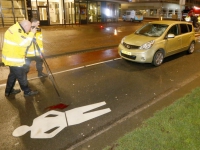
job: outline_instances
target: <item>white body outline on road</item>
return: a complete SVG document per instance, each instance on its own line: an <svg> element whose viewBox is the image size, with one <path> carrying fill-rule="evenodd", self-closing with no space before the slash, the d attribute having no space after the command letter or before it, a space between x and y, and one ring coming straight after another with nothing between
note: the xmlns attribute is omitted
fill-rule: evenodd
<svg viewBox="0 0 200 150"><path fill-rule="evenodd" d="M39 139L44 138L51 138L58 134L63 129L68 126L79 124L89 120L100 116L105 114L112 111L110 110L112 109L108 108L98 110L91 112L87 112L89 111L104 105L107 103L103 102L100 102L95 104L87 105L82 107L74 108L74 109L63 112L61 112L53 110L46 113L34 119L33 122L32 126L23 125L15 129L12 134L13 136L18 137L23 135L29 131L31 131L31 133L30 137Z"/></svg>

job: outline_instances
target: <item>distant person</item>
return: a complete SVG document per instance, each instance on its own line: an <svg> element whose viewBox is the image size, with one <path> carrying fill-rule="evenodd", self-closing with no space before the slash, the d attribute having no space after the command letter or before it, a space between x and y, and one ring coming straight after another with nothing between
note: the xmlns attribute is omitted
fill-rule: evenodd
<svg viewBox="0 0 200 150"><path fill-rule="evenodd" d="M10 72L8 76L5 92L5 96L9 96L11 94L16 94L21 92L21 90L24 92L24 96L32 96L38 94L38 91L33 91L29 88L24 66L25 62L25 53L27 46L29 46L36 32L36 28L31 28L31 22L27 20L24 20L19 23L18 22L10 27L8 29L5 33L4 38L4 42L2 50L2 62L7 66L9 66ZM15 89L14 88L17 79L17 82L18 80L21 89Z"/></svg>
<svg viewBox="0 0 200 150"><path fill-rule="evenodd" d="M197 28L198 28L198 20L197 15L196 17L193 11L191 15L191 20L194 27Z"/></svg>
<svg viewBox="0 0 200 150"><path fill-rule="evenodd" d="M37 28L37 32L35 33L34 37L33 41L34 40L29 47L27 47L26 53L26 57L27 73L28 73L30 69L30 65L32 61L35 61L36 63L36 68L38 73L38 77L47 77L47 74L46 74L42 72L43 70L43 59L40 57L43 57L39 54L44 52L43 48L43 44L42 40L43 40L41 29L39 27L40 23L38 19L37 18L33 18L31 19L32 27L36 27ZM39 49L37 49L36 43L39 47Z"/></svg>

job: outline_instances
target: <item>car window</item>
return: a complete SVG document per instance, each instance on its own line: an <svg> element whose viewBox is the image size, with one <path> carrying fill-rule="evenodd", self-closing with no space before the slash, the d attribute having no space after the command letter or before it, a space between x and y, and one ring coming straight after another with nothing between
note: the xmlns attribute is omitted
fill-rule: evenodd
<svg viewBox="0 0 200 150"><path fill-rule="evenodd" d="M162 24L153 24L149 23L145 25L134 33L138 34L145 35L145 36L158 37L162 35L166 29L167 29L168 25Z"/></svg>
<svg viewBox="0 0 200 150"><path fill-rule="evenodd" d="M189 32L188 31L188 29L187 24L180 24L181 35L182 34Z"/></svg>
<svg viewBox="0 0 200 150"><path fill-rule="evenodd" d="M178 25L173 25L169 30L167 34L174 34L175 36L179 34Z"/></svg>
<svg viewBox="0 0 200 150"><path fill-rule="evenodd" d="M189 33L190 32L192 31L192 24L188 24Z"/></svg>

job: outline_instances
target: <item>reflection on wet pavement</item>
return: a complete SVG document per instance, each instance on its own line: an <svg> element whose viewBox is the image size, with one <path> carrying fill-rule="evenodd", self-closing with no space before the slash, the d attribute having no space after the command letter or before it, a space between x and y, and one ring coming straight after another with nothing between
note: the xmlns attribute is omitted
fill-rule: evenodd
<svg viewBox="0 0 200 150"><path fill-rule="evenodd" d="M119 58L118 51L117 53L117 48L113 48L115 49L102 50L94 51L90 52L82 53L71 55L64 55L62 56L45 59L48 64L48 65L52 72L59 71L66 69L70 69L86 65L94 63L96 63L112 59ZM35 64L35 62L32 62L30 72L30 74L32 74L36 73Z"/></svg>

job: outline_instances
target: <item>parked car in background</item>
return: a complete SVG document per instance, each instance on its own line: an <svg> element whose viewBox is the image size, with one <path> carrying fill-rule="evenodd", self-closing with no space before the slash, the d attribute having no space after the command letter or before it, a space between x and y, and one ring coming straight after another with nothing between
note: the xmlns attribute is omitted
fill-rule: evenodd
<svg viewBox="0 0 200 150"><path fill-rule="evenodd" d="M143 21L143 16L141 12L140 11L130 10L131 11L126 11L124 15L122 17L123 21L132 21L130 22L135 21L139 21L139 22Z"/></svg>
<svg viewBox="0 0 200 150"><path fill-rule="evenodd" d="M156 66L157 66L161 65L165 57L184 51L186 51L190 54L194 52L195 42L195 34L193 26L191 23L182 21L154 21L146 24L139 29L137 30L133 33L125 37L121 40L121 42L118 47L118 52L121 57L127 60L135 62L146 63L151 63Z"/></svg>

